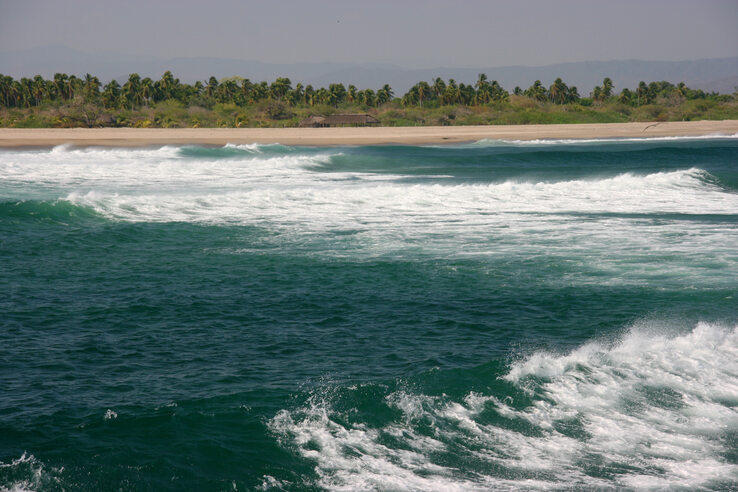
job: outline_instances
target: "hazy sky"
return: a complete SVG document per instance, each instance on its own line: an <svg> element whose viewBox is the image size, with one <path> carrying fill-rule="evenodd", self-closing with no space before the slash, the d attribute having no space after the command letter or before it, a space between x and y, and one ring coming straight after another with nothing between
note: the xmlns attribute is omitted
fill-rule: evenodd
<svg viewBox="0 0 738 492"><path fill-rule="evenodd" d="M601 1L592 0L502 1L462 0L261 0L0 0L0 51L8 51L57 44L92 52L115 52L158 57L209 56L276 62L387 62L412 68L517 65L540 65L572 61L625 59L676 60L738 56L738 0L633 0Z"/></svg>

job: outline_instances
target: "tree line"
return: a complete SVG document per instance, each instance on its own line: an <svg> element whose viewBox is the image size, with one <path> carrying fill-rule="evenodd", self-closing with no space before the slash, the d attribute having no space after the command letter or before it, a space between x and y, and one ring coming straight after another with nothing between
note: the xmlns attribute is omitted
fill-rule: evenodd
<svg viewBox="0 0 738 492"><path fill-rule="evenodd" d="M164 101L174 100L188 106L211 108L217 103L229 103L244 107L266 100L278 101L293 106L302 106L356 104L367 107L378 107L394 101L405 107L415 107L453 105L478 106L509 101L510 93L495 80L490 81L483 72L474 84L457 83L454 79L435 78L431 83L421 81L411 87L403 96L395 98L394 90L387 84L378 90L366 89L361 90L352 85L334 83L316 89L311 85L293 84L289 78L280 77L271 83L263 81L257 83L241 77L232 77L219 80L214 77L191 84L183 83L168 70L157 81L133 72L122 86L114 79L103 86L98 77L88 74L82 77L57 72L50 81L38 76L18 79L0 74L0 106L7 108L28 108L50 103L66 103L81 102L100 105L106 109L132 109L149 106ZM614 100L633 106L652 104L660 97L672 100L688 100L719 96L715 93L708 94L701 90L690 89L683 82L676 85L666 81L648 83L641 81L635 89L623 88L619 94L615 93L612 80L608 77L586 97L581 97L576 86L569 86L559 77L547 88L537 79L527 90L516 86L512 93L517 96L525 96L536 101L563 105L577 103L584 105L596 104Z"/></svg>
<svg viewBox="0 0 738 492"><path fill-rule="evenodd" d="M264 81L255 83L246 78L232 77L219 80L211 76L207 82L198 81L193 84L182 83L167 70L158 81L148 77L142 78L134 72L122 86L115 79L102 86L98 77L87 74L82 78L61 73L56 73L51 81L39 76L17 80L0 74L0 105L9 108L28 108L50 102L67 102L78 98L87 103L100 104L107 109L132 109L169 100L179 101L185 105L209 107L216 103L230 103L240 106L247 106L265 100L279 101L295 106L324 104L336 106L343 103L356 103L373 107L388 103L395 97L390 85L385 85L376 91L370 89L360 90L352 85L334 84L316 89L311 85L304 86L299 82L293 87L290 78L280 77L270 84Z"/></svg>

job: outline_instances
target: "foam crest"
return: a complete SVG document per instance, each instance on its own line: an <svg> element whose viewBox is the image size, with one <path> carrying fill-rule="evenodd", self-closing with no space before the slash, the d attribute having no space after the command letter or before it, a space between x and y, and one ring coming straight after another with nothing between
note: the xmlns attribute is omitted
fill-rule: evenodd
<svg viewBox="0 0 738 492"><path fill-rule="evenodd" d="M169 145L158 147L134 147L130 148L116 147L79 147L69 144L56 145L50 150L28 153L24 151L24 155L52 156L59 159L93 159L97 160L118 159L137 159L155 157L173 157L177 155L178 147Z"/></svg>
<svg viewBox="0 0 738 492"><path fill-rule="evenodd" d="M502 401L492 395L470 393L462 400L397 391L387 395L384 404L400 412L402 416L378 428L361 421L352 421L352 411L335 412L329 399L311 398L306 408L280 411L268 424L284 445L315 463L319 486L332 490L367 489L392 490L447 490L595 488L722 488L738 481L738 465L727 460L730 434L738 431L738 330L701 322L690 332L675 336L635 328L614 344L590 343L566 355L539 353L513 365L504 379L530 398L531 403L519 406L509 397Z"/></svg>
<svg viewBox="0 0 738 492"><path fill-rule="evenodd" d="M164 147L159 149L103 149L91 148L33 153L10 153L0 156L0 182L62 187L79 186L104 186L108 188L140 188L163 187L185 189L201 188L208 186L228 189L250 183L277 179L284 180L304 179L308 167L316 165L330 158L330 154L305 155L293 154L282 155L276 154L239 153L226 160L201 158L195 159L184 159L179 155L180 147Z"/></svg>
<svg viewBox="0 0 738 492"><path fill-rule="evenodd" d="M269 426L284 446L293 449L304 458L315 461L319 486L331 490L371 490L444 491L545 489L566 483L587 483L586 475L563 467L576 456L577 441L564 437L535 438L476 422L477 417L491 398L470 394L461 402L450 401L446 398L411 394L401 391L387 395L386 405L401 411L403 415L399 421L380 428L372 428L361 422L348 423L347 415L333 411L329 403L312 401L310 406L293 412L282 410L269 422ZM448 464L458 460L476 465L477 471L464 470ZM488 474L482 470L505 468L499 475ZM588 483L602 486L604 481L592 479Z"/></svg>
<svg viewBox="0 0 738 492"><path fill-rule="evenodd" d="M341 255L351 254L369 258L400 253L409 248L422 248L425 254L444 256L537 257L543 244L548 254L574 259L584 272L593 271L591 281L631 284L653 277L663 284L664 265L653 265L647 254L671 255L669 274L675 279L692 278L693 285L733 284L731 273L738 271L738 259L733 252L738 233L731 221L698 221L687 219L692 213L732 216L738 208L738 194L728 193L711 182L710 174L698 169L641 175L627 174L601 179L554 182L508 182L485 184L413 184L375 179L360 174L312 173L302 167L316 159L295 156L261 159L225 171L216 164L197 163L197 183L190 172L168 167L130 187L76 186L77 190L61 195L64 201L93 210L106 219L139 222L185 222L209 225L254 226L276 232L272 240L281 245L313 243L312 254ZM646 216L651 213L680 215L654 222ZM705 269L704 264L721 263L721 270ZM335 231L352 231L349 236L334 237ZM120 179L136 179L135 174ZM579 275L583 282L590 277Z"/></svg>
<svg viewBox="0 0 738 492"><path fill-rule="evenodd" d="M591 212L612 213L650 213L655 212L731 214L738 209L738 195L726 193L709 181L709 174L697 169L639 176L627 174L605 179L531 183L510 181L490 184L456 185L425 184L407 185L354 176L346 182L333 175L317 173L308 177L290 171L316 159L279 157L251 162L245 167L228 169L229 186L224 186L223 169L202 165L197 171L197 183L190 187L172 187L177 181L194 182L193 173L166 164L153 169L147 179L152 193L146 193L146 182L137 187L145 192L108 194L106 201L118 210L93 199L102 195L88 195L85 204L103 208L114 217L133 220L183 220L251 223L260 217L282 225L296 222L314 229L354 227L360 224L391 224L425 226L429 223L496 221L494 214ZM281 172L285 175L277 182L271 182L264 174L274 177ZM81 194L73 191L67 199L75 202ZM217 190L209 191L208 183L218 184ZM120 170L120 179L135 179L126 175ZM277 164L282 166L282 171L274 170ZM185 209L192 212L183 216Z"/></svg>
<svg viewBox="0 0 738 492"><path fill-rule="evenodd" d="M689 141L712 140L727 140L738 139L738 133L732 134L714 134L690 136L639 137L606 138L582 139L542 139L520 140L500 140L484 139L474 142L473 145L480 147L504 145L527 146L550 145L570 145L595 144L640 143L649 143Z"/></svg>
<svg viewBox="0 0 738 492"><path fill-rule="evenodd" d="M671 255L677 263L670 271L682 278L692 274L699 284L728 282L732 272L738 271L738 258L733 253L738 234L731 220L738 208L738 194L722 188L715 177L698 167L644 174L626 173L569 180L460 183L443 177L419 182L400 174L325 171L336 151L309 152L304 150L257 152L242 150L208 157L209 148L193 148L204 155L182 156L182 146L153 149L79 149L59 148L51 152L11 152L0 154L0 183L9 200L33 200L46 203L62 202L83 207L108 220L142 222L185 222L210 225L254 226L275 231L280 245L320 242L311 254L344 255L354 253L366 258L395 254L409 248L438 256L539 256L543 244L548 254L574 259L581 265L580 271L595 271L591 281L632 283L663 274L663 269L649 267L648 253ZM720 271L701 268L706 263L723 265ZM673 214L677 217L651 218L651 214ZM336 239L335 231L351 231ZM646 262L630 261L640 255ZM691 220L692 214L706 220Z"/></svg>
<svg viewBox="0 0 738 492"><path fill-rule="evenodd" d="M499 402L498 407L508 418L524 420L536 426L551 428L567 419L578 419L588 437L582 447L583 452L616 463L638 463L639 472L618 478L619 484L626 486L705 486L714 481L738 480L738 466L725 461L725 433L738 431L738 330L700 322L691 332L677 336L656 333L644 327L635 327L614 345L592 342L565 356L538 353L512 367L505 379L523 388L537 398L533 408L516 410Z"/></svg>
<svg viewBox="0 0 738 492"><path fill-rule="evenodd" d="M224 148L233 148L255 153L262 153L266 151L273 151L286 152L293 151L295 148L277 143L271 144L261 144L257 143L249 144L237 144L229 143L224 146Z"/></svg>
<svg viewBox="0 0 738 492"><path fill-rule="evenodd" d="M483 490L478 484L464 480L456 480L451 476L452 470L432 463L427 454L429 441L433 447L442 445L432 438L419 437L410 429L399 427L383 429L371 429L361 424L354 426L345 426L335 420L336 414L324 403L312 402L311 406L293 414L287 411L280 411L269 423L270 429L280 437L285 445L294 445L303 457L315 461L319 486L331 490ZM404 439L408 446L399 449L382 443L381 439L383 435Z"/></svg>
<svg viewBox="0 0 738 492"><path fill-rule="evenodd" d="M0 492L30 492L52 488L59 488L59 476L64 469L52 469L47 471L43 464L32 455L24 452L22 456L7 463L0 462Z"/></svg>
<svg viewBox="0 0 738 492"><path fill-rule="evenodd" d="M686 213L733 214L738 208L738 195L724 191L709 173L698 168L647 174L626 173L612 176L556 181L517 181L465 184L440 183L408 184L401 175L354 172L322 172L320 168L340 152L313 153L289 152L284 146L232 145L214 150L241 149L245 151L212 159L199 155L191 159L180 156L183 147L165 147L154 149L71 148L63 146L45 152L11 152L0 155L0 182L26 190L30 187L58 193L45 198L76 197L92 191L109 196L100 206L109 216L127 220L172 220L211 221L252 223L255 217L267 217L278 225L295 222L312 229L354 227L364 222L428 227L428 222L487 223L494 214L525 213ZM207 153L209 148L192 148ZM95 206L94 200L87 200L87 204Z"/></svg>

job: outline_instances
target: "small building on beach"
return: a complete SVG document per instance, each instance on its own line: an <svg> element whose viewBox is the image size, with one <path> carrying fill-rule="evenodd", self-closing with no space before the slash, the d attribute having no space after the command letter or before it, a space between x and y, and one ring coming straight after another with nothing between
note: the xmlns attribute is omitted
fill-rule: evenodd
<svg viewBox="0 0 738 492"><path fill-rule="evenodd" d="M322 127L359 126L370 126L379 125L379 120L368 114L336 114L327 116L311 116L303 120L299 123L299 127L322 128Z"/></svg>

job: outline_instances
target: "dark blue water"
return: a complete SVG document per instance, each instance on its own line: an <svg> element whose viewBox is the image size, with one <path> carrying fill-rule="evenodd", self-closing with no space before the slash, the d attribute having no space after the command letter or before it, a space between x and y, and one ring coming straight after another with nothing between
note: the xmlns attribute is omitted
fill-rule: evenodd
<svg viewBox="0 0 738 492"><path fill-rule="evenodd" d="M73 149L0 151L0 490L419 490L700 488L726 490L738 487L738 142L733 138L523 143L484 142L454 147L295 148L280 146L172 147L144 149Z"/></svg>

